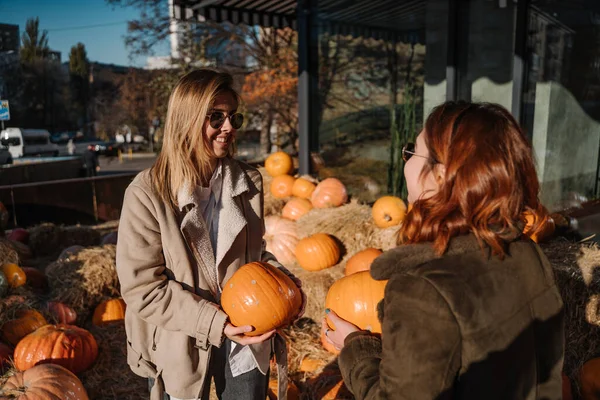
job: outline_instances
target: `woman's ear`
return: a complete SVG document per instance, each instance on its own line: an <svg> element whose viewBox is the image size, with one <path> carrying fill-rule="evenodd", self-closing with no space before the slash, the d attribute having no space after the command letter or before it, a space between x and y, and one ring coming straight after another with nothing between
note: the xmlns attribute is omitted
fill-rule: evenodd
<svg viewBox="0 0 600 400"><path fill-rule="evenodd" d="M436 183L440 186L444 183L446 174L446 168L444 164L438 163L436 164L435 164L433 168L433 172Z"/></svg>

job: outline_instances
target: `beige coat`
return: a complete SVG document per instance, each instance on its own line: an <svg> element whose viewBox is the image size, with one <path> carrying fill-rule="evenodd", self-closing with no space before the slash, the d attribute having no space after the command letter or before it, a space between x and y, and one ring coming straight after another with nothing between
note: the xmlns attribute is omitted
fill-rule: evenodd
<svg viewBox="0 0 600 400"><path fill-rule="evenodd" d="M152 189L149 171L144 171L135 178L126 191L119 227L117 250L117 269L123 298L127 305L125 320L127 343L128 362L134 373L142 377L154 377L157 382L151 393L151 399L159 398L164 390L176 398L195 398L201 395L209 362L212 346L220 347L227 316L216 303L219 296L218 271L224 271L223 283L244 263L257 260L268 261L281 268L273 256L265 251L262 238L264 233L262 177L257 169L227 157L223 162L222 207L229 212L220 214L219 235L215 259L202 213L192 196L179 195L181 211L173 212ZM274 344L270 341L251 346L255 355L265 351ZM281 368L285 379L279 382L282 389L287 387L285 368ZM281 345L282 338L277 336L274 343ZM277 355L281 355L281 346L275 346ZM285 359L279 363L285 365Z"/></svg>

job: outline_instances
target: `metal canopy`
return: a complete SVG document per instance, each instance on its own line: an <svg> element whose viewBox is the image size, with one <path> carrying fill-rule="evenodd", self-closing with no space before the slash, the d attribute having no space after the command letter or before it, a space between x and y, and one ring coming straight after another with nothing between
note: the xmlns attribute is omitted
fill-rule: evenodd
<svg viewBox="0 0 600 400"><path fill-rule="evenodd" d="M424 42L425 12L425 2L421 0L375 0L367 1L345 0L318 0L317 21L320 27L320 32L386 39L395 39L407 42ZM176 19L192 19L203 18L219 22L228 22L279 28L290 27L297 31L297 20L298 0L174 0L174 15Z"/></svg>

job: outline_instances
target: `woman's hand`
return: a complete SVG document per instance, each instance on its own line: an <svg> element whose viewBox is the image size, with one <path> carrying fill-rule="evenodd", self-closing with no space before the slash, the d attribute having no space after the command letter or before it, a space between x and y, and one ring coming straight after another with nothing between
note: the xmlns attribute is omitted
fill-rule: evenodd
<svg viewBox="0 0 600 400"><path fill-rule="evenodd" d="M357 326L341 318L333 311L329 309L326 309L326 317L323 318L322 323L322 331L327 341L334 346L337 350L341 350L344 346L344 341L349 334L360 330ZM328 319L335 328L330 330L327 320Z"/></svg>
<svg viewBox="0 0 600 400"><path fill-rule="evenodd" d="M248 325L237 327L228 322L224 329L224 335L232 341L238 344L243 345L248 345L260 343L272 337L276 330L272 330L261 335L257 336L246 336L245 334L254 330L252 326Z"/></svg>

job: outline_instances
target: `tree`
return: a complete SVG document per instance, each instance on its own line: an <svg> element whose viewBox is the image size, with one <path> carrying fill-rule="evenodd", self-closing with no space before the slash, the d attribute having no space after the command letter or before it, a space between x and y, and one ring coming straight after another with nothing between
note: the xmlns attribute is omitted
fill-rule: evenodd
<svg viewBox="0 0 600 400"><path fill-rule="evenodd" d="M87 123L89 119L88 108L90 97L89 72L89 62L84 44L80 43L72 47L69 56L69 69L72 97L74 104L74 110L77 116L78 126L83 128L84 133L88 131Z"/></svg>
<svg viewBox="0 0 600 400"><path fill-rule="evenodd" d="M37 17L34 19L27 19L25 31L22 35L22 41L20 53L22 62L32 62L39 59L44 59L48 57L49 51L47 30L42 31L40 37L39 22L39 18Z"/></svg>

